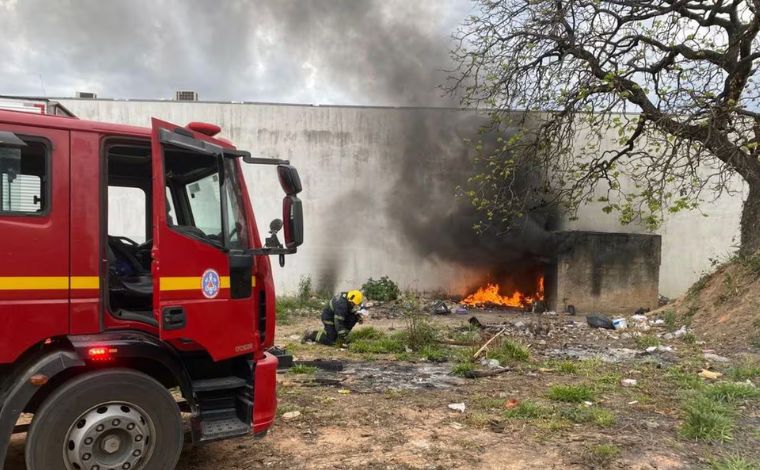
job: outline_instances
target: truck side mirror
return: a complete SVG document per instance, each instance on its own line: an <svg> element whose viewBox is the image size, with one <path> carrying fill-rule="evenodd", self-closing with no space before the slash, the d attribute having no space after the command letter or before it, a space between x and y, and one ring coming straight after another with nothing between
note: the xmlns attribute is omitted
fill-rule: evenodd
<svg viewBox="0 0 760 470"><path fill-rule="evenodd" d="M302 187L299 174L296 168L288 164L281 165L278 165L277 169L279 181L284 192L289 196L294 196L302 191ZM287 221L287 218L283 219Z"/></svg>
<svg viewBox="0 0 760 470"><path fill-rule="evenodd" d="M294 195L288 195L283 200L283 211L284 229L285 248L294 250L303 243L303 214L302 203L300 199Z"/></svg>

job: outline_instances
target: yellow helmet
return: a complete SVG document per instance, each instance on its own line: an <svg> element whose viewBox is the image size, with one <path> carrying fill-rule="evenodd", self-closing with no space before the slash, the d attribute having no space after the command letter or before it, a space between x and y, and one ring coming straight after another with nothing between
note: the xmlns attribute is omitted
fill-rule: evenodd
<svg viewBox="0 0 760 470"><path fill-rule="evenodd" d="M347 293L347 299L352 303L357 306L361 305L363 298L363 296L361 292L357 290L352 290Z"/></svg>

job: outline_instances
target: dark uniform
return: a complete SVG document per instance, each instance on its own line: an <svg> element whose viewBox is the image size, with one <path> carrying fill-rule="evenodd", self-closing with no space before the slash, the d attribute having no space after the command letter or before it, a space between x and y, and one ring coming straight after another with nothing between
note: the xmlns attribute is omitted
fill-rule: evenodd
<svg viewBox="0 0 760 470"><path fill-rule="evenodd" d="M323 310L321 317L324 327L323 331L316 332L308 339L326 345L334 345L338 340L345 342L348 334L351 330L359 321L359 315L354 310L354 304L347 299L347 292L342 292L331 299Z"/></svg>

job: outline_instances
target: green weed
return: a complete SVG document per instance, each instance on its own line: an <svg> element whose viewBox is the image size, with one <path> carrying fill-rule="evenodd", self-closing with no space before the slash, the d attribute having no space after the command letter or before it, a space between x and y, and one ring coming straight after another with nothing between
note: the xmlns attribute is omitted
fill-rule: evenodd
<svg viewBox="0 0 760 470"><path fill-rule="evenodd" d="M742 381L751 380L760 377L760 362L756 362L751 360L745 360L745 361L730 368L726 371L726 376L735 381Z"/></svg>
<svg viewBox="0 0 760 470"><path fill-rule="evenodd" d="M316 367L298 364L291 366L287 373L296 374L314 374L318 370Z"/></svg>
<svg viewBox="0 0 760 470"><path fill-rule="evenodd" d="M607 467L613 463L621 454L621 450L614 444L597 444L589 447L585 456L587 461L591 467L597 467L602 468Z"/></svg>
<svg viewBox="0 0 760 470"><path fill-rule="evenodd" d="M386 276L384 276L377 280L370 278L362 285L361 289L365 296L372 300L383 301L397 300L400 294L400 290L397 284Z"/></svg>
<svg viewBox="0 0 760 470"><path fill-rule="evenodd" d="M459 376L465 376L466 374L475 370L475 365L471 362L457 362L452 369L452 374Z"/></svg>
<svg viewBox="0 0 760 470"><path fill-rule="evenodd" d="M363 327L352 330L349 334L349 341L362 340L377 340L386 336L382 331L370 326L368 327Z"/></svg>
<svg viewBox="0 0 760 470"><path fill-rule="evenodd" d="M506 338L501 340L497 346L491 349L486 353L486 357L498 360L503 364L513 361L524 361L530 358L530 354L527 348L518 342Z"/></svg>
<svg viewBox="0 0 760 470"><path fill-rule="evenodd" d="M580 403L586 401L592 401L594 397L592 389L584 385L555 385L549 388L548 396L551 400L573 403Z"/></svg>
<svg viewBox="0 0 760 470"><path fill-rule="evenodd" d="M520 401L517 406L504 412L504 416L508 418L523 419L546 419L552 417L554 414L554 410L550 407L529 401Z"/></svg>
<svg viewBox="0 0 760 470"><path fill-rule="evenodd" d="M642 335L635 338L636 345L640 348L643 349L654 346L660 346L660 340L658 337L651 335Z"/></svg>
<svg viewBox="0 0 760 470"><path fill-rule="evenodd" d="M743 400L760 398L760 388L745 383L725 382L721 382L716 384L707 386L703 392L704 396L715 401L726 403L735 403Z"/></svg>
<svg viewBox="0 0 760 470"><path fill-rule="evenodd" d="M760 461L746 459L740 456L731 456L712 461L710 469L715 470L760 470Z"/></svg>
<svg viewBox="0 0 760 470"><path fill-rule="evenodd" d="M698 395L686 401L683 407L685 418L680 430L684 437L709 441L725 442L733 439L734 413L730 407L723 403L718 402L702 395Z"/></svg>
<svg viewBox="0 0 760 470"><path fill-rule="evenodd" d="M563 417L575 423L592 423L602 427L609 427L615 424L616 420L615 416L609 411L602 408L594 407L577 406L572 408L563 409L560 414Z"/></svg>
<svg viewBox="0 0 760 470"><path fill-rule="evenodd" d="M377 339L358 339L349 343L349 351L357 353L385 354L398 353L404 353L406 350L402 335L397 333L393 335L381 337Z"/></svg>

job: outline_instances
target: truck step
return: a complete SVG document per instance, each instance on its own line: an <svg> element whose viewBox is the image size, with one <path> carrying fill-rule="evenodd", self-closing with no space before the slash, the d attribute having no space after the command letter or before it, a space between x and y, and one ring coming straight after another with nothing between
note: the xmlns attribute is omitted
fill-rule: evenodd
<svg viewBox="0 0 760 470"><path fill-rule="evenodd" d="M204 392L235 389L244 387L247 384L245 380L241 378L233 376L224 377L207 379L196 380L192 382L192 387L194 392Z"/></svg>
<svg viewBox="0 0 760 470"><path fill-rule="evenodd" d="M201 423L201 435L200 442L207 442L234 437L248 435L251 431L251 426L241 421L235 417L228 417L228 418L209 420L203 420Z"/></svg>

